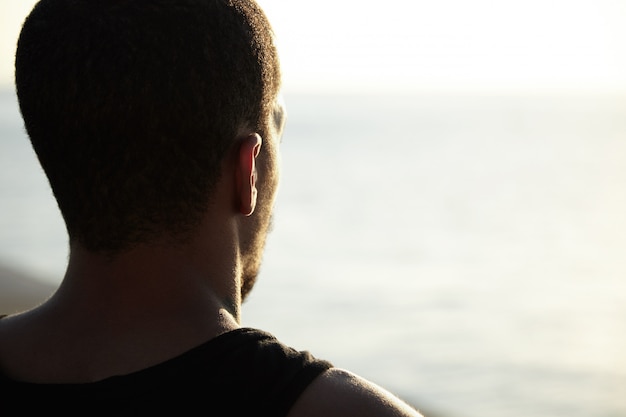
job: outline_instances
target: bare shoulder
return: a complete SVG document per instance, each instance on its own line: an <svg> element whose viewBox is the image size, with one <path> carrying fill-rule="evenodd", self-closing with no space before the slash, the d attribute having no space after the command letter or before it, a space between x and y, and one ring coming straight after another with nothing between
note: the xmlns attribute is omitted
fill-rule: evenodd
<svg viewBox="0 0 626 417"><path fill-rule="evenodd" d="M288 417L327 417L352 416L357 415L363 417L422 417L417 411L389 392L367 380L342 369L332 368L321 375L307 388L292 408Z"/></svg>
<svg viewBox="0 0 626 417"><path fill-rule="evenodd" d="M23 317L27 315L27 312L14 315L2 316L0 320L0 364L4 362L7 356L10 356L10 353L14 351L22 354L24 350L21 346L22 339L26 338L29 334L28 327L22 325Z"/></svg>

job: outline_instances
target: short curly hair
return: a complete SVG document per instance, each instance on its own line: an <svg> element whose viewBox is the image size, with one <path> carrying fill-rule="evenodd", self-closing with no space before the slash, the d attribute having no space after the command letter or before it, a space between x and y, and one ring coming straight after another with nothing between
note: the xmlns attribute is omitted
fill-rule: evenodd
<svg viewBox="0 0 626 417"><path fill-rule="evenodd" d="M19 38L16 56L16 89L25 126L40 162L48 178L66 224L70 240L92 251L117 252L165 234L181 236L199 222L219 178L221 163L241 129L251 129L265 136L269 112L280 87L280 67L271 27L261 8L253 0L40 0L26 20Z"/></svg>

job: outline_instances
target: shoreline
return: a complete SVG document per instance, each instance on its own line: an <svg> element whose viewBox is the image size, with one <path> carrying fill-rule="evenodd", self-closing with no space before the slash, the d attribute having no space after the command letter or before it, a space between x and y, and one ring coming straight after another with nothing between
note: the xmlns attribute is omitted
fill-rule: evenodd
<svg viewBox="0 0 626 417"><path fill-rule="evenodd" d="M31 308L41 303L51 296L55 289L55 286L38 280L14 268L0 264L0 315L5 314L14 314Z"/></svg>

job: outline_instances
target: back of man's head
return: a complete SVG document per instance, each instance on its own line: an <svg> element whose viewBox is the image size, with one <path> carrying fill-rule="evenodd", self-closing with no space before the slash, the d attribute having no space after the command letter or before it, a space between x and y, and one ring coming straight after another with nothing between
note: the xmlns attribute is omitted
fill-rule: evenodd
<svg viewBox="0 0 626 417"><path fill-rule="evenodd" d="M280 84L279 66L270 26L260 8L251 0L42 0L34 8L23 27L16 56L16 87L22 113L32 144L47 175L67 226L71 240L92 251L116 252L163 235L182 236L199 221L209 202L211 193L219 177L221 162L242 128L265 135L267 116Z"/></svg>

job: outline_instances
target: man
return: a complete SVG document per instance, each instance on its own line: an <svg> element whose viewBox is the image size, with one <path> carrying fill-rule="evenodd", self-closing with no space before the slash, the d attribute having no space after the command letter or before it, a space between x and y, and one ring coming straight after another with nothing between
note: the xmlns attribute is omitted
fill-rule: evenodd
<svg viewBox="0 0 626 417"><path fill-rule="evenodd" d="M240 328L240 305L253 286L258 270L278 182L278 143L284 123L283 108L279 100L280 69L271 29L261 9L251 0L40 0L24 24L16 53L16 84L20 107L31 142L46 173L67 226L70 242L69 264L60 288L48 301L33 310L0 319L0 392L3 415L14 406L24 415L37 411L96 415L199 414L285 416L418 416L415 411L381 388L303 352L287 348L265 332Z"/></svg>

